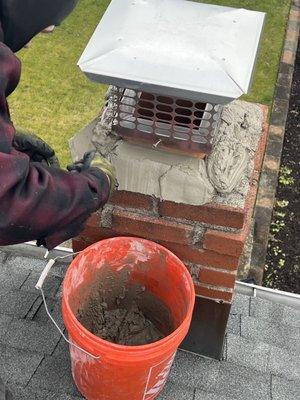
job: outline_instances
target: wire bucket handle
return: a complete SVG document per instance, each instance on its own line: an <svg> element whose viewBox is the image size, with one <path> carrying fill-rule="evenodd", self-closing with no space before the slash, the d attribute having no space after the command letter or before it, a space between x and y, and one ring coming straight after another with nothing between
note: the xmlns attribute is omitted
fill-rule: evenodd
<svg viewBox="0 0 300 400"><path fill-rule="evenodd" d="M51 269L56 262L60 259L64 259L82 253L80 252L71 253L65 256L58 256L54 258L49 260L41 274L39 279L35 287L35 288L41 292L41 294L46 313L64 340L70 345L78 349L89 356L95 359L99 360L101 356L96 356L90 353L74 343L73 343L68 339L51 314L49 310L44 292L43 285ZM46 260L49 254L49 251L47 250L44 257Z"/></svg>

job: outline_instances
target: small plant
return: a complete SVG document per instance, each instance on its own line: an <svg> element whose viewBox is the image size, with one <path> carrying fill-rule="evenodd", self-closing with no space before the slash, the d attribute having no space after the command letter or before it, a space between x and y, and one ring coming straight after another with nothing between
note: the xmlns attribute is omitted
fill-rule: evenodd
<svg viewBox="0 0 300 400"><path fill-rule="evenodd" d="M276 202L276 206L280 208L284 208L288 206L289 205L289 201L287 200L277 200Z"/></svg>
<svg viewBox="0 0 300 400"><path fill-rule="evenodd" d="M279 183L283 185L289 186L294 184L294 179L291 175L293 171L292 170L292 169L286 166L283 166L280 168Z"/></svg>
<svg viewBox="0 0 300 400"><path fill-rule="evenodd" d="M280 254L281 252L282 254L282 251L279 246L274 246L273 249L274 255L276 255L276 256Z"/></svg>
<svg viewBox="0 0 300 400"><path fill-rule="evenodd" d="M287 215L285 214L287 213L279 211L275 211L274 214L277 215L275 216L279 218L283 218Z"/></svg>
<svg viewBox="0 0 300 400"><path fill-rule="evenodd" d="M281 229L285 226L285 222L282 220L275 220L275 221L271 223L271 231L272 233L276 233L280 232Z"/></svg>

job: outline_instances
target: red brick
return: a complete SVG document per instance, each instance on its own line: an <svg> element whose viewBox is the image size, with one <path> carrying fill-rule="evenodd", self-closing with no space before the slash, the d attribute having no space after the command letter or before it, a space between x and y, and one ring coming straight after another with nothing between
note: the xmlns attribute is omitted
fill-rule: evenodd
<svg viewBox="0 0 300 400"><path fill-rule="evenodd" d="M81 236L83 236L86 241L92 242L94 243L100 240L108 239L114 237L119 236L118 234L109 228L99 227L91 227L87 226L85 230L82 232Z"/></svg>
<svg viewBox="0 0 300 400"><path fill-rule="evenodd" d="M73 239L73 247L74 251L80 251L89 246L101 240L103 240L118 236L115 232L108 228L98 227L91 227L87 226L83 232L77 238Z"/></svg>
<svg viewBox="0 0 300 400"><path fill-rule="evenodd" d="M144 209L149 211L153 211L154 199L150 196L133 192L125 191L116 191L112 196L109 201L110 204L126 208L131 208Z"/></svg>
<svg viewBox="0 0 300 400"><path fill-rule="evenodd" d="M134 235L154 240L171 242L176 243L191 244L193 241L194 227L191 225L178 222L169 221L161 218L158 218L118 209L114 209L112 215L112 229L118 233Z"/></svg>
<svg viewBox="0 0 300 400"><path fill-rule="evenodd" d="M214 251L223 254L230 255L236 257L240 257L243 251L245 242L246 239L239 235L234 234L225 232L212 230L208 230L205 234L204 238L203 247L206 249Z"/></svg>
<svg viewBox="0 0 300 400"><path fill-rule="evenodd" d="M203 240L203 248L222 254L230 255L234 257L240 257L244 249L244 246L248 236L251 224L254 206L256 198L257 190L257 184L253 184L250 188L245 204L245 208L247 211L247 217L243 229L239 232L236 233L220 231L210 229L205 232Z"/></svg>
<svg viewBox="0 0 300 400"><path fill-rule="evenodd" d="M84 239L80 236L75 238L72 240L72 247L74 252L78 252L84 250L88 245Z"/></svg>
<svg viewBox="0 0 300 400"><path fill-rule="evenodd" d="M102 208L91 215L88 219L85 225L86 226L100 227L101 225L101 218Z"/></svg>
<svg viewBox="0 0 300 400"><path fill-rule="evenodd" d="M235 280L236 278L235 274L232 274L215 270L208 268L201 268L200 272L199 273L199 281L202 283L211 285L224 287L229 288L233 288L235 284Z"/></svg>
<svg viewBox="0 0 300 400"><path fill-rule="evenodd" d="M195 289L196 295L212 299L214 299L218 301L232 302L233 294L233 292L221 291L223 290L211 287L208 287L200 285L195 285Z"/></svg>
<svg viewBox="0 0 300 400"><path fill-rule="evenodd" d="M215 225L230 227L239 229L242 228L245 220L245 213L243 209L219 204L211 203L199 206L190 205L172 202L170 201L163 201L159 203L159 215L185 219L202 222Z"/></svg>
<svg viewBox="0 0 300 400"><path fill-rule="evenodd" d="M231 270L237 270L239 263L239 258L234 257L207 250L191 245L190 246L172 243L160 242L160 243L174 253L176 255L183 261L187 261L192 263L197 264L219 268Z"/></svg>

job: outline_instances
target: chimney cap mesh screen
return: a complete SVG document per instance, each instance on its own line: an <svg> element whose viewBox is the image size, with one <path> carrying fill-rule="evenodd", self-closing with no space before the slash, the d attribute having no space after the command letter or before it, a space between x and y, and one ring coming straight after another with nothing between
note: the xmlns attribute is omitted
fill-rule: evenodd
<svg viewBox="0 0 300 400"><path fill-rule="evenodd" d="M132 88L147 92L163 93L168 96L186 98L217 104L225 104L239 97L249 90L264 22L265 14L260 12L204 4L183 0L112 0L78 63L83 72L93 80L125 88Z"/></svg>
<svg viewBox="0 0 300 400"><path fill-rule="evenodd" d="M114 87L110 93L110 100L115 111L115 116L113 128L116 133L125 138L133 140L137 143L141 143L153 145L167 150L196 155L209 153L211 149L213 134L218 125L222 108L219 105L161 95Z"/></svg>

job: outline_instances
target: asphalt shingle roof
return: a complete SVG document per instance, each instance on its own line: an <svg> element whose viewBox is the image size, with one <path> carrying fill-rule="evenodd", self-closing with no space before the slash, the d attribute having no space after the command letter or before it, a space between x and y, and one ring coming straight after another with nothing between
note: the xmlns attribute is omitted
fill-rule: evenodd
<svg viewBox="0 0 300 400"><path fill-rule="evenodd" d="M300 311L271 302L236 294L229 321L224 349L224 360L220 362L182 351L178 351L167 385L159 400L293 400L300 399ZM82 400L75 386L71 376L68 346L61 338L46 315L39 293L34 288L38 278L45 265L45 260L31 257L16 256L0 251L0 375L8 384L16 400ZM63 327L60 309L61 285L66 265L61 264L54 266L46 282L45 289L49 307L59 324Z"/></svg>

